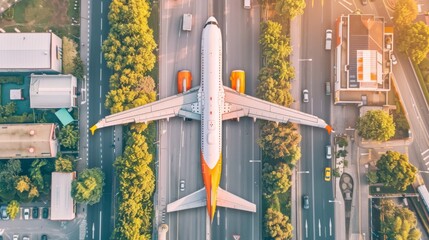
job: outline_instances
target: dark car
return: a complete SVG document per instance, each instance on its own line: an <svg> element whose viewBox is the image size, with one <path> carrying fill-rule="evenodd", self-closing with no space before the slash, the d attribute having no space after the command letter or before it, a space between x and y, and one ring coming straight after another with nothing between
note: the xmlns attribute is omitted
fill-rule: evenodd
<svg viewBox="0 0 429 240"><path fill-rule="evenodd" d="M304 195L303 198L303 208L305 209L309 209L310 204L309 201L309 197L308 195Z"/></svg>
<svg viewBox="0 0 429 240"><path fill-rule="evenodd" d="M39 208L37 207L33 207L32 212L33 219L38 219L39 217Z"/></svg>
<svg viewBox="0 0 429 240"><path fill-rule="evenodd" d="M45 206L42 210L42 218L47 219L49 215L49 209L46 207Z"/></svg>
<svg viewBox="0 0 429 240"><path fill-rule="evenodd" d="M9 220L9 217L6 210L7 208L7 206L6 205L2 205L1 207L0 205L0 209L1 219L5 220Z"/></svg>
<svg viewBox="0 0 429 240"><path fill-rule="evenodd" d="M42 235L41 238L41 240L48 240L48 239L47 235Z"/></svg>

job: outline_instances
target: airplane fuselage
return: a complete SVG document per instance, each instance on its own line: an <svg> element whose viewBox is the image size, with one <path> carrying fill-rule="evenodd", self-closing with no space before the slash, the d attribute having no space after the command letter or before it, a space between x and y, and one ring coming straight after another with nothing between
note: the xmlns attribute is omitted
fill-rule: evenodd
<svg viewBox="0 0 429 240"><path fill-rule="evenodd" d="M199 90L201 111L201 150L200 154L202 169L202 175L207 196L207 208L208 214L212 221L216 210L217 190L219 185L222 168L222 117L224 106L224 90L222 80L222 41L220 29L215 19L212 17L207 20L202 33L201 62L201 85Z"/></svg>

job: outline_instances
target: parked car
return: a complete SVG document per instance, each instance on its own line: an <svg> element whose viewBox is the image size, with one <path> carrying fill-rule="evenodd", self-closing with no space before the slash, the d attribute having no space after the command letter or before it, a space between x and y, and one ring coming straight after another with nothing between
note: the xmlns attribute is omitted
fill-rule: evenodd
<svg viewBox="0 0 429 240"><path fill-rule="evenodd" d="M325 179L324 177L325 181L329 182L327 181L331 181L331 169L330 167L326 167L325 170Z"/></svg>
<svg viewBox="0 0 429 240"><path fill-rule="evenodd" d="M42 210L42 218L47 219L49 215L49 209L46 207L45 206Z"/></svg>
<svg viewBox="0 0 429 240"><path fill-rule="evenodd" d="M185 189L185 180L181 180L180 183L180 191L184 191Z"/></svg>
<svg viewBox="0 0 429 240"><path fill-rule="evenodd" d="M0 205L1 219L4 220L9 220L9 217L7 213L7 207L6 205L2 205L1 207Z"/></svg>
<svg viewBox="0 0 429 240"><path fill-rule="evenodd" d="M30 209L29 208L25 208L24 210L24 214L22 215L24 215L24 219L27 220L30 218Z"/></svg>
<svg viewBox="0 0 429 240"><path fill-rule="evenodd" d="M332 157L331 147L332 146L328 145L324 148L326 148L326 159L330 160Z"/></svg>
<svg viewBox="0 0 429 240"><path fill-rule="evenodd" d="M304 89L303 92L303 101L304 103L308 103L309 101L309 91L306 89Z"/></svg>
<svg viewBox="0 0 429 240"><path fill-rule="evenodd" d="M309 203L309 196L307 195L303 195L303 208L305 209L309 209L310 204Z"/></svg>
<svg viewBox="0 0 429 240"><path fill-rule="evenodd" d="M30 240L30 237L26 236L25 237L24 235L23 240Z"/></svg>
<svg viewBox="0 0 429 240"><path fill-rule="evenodd" d="M47 234L46 236L45 234L41 236L41 240L48 240Z"/></svg>
<svg viewBox="0 0 429 240"><path fill-rule="evenodd" d="M19 240L19 235L15 234L13 236L13 240Z"/></svg>
<svg viewBox="0 0 429 240"><path fill-rule="evenodd" d="M33 207L32 212L33 219L38 219L39 217L39 208L37 207Z"/></svg>

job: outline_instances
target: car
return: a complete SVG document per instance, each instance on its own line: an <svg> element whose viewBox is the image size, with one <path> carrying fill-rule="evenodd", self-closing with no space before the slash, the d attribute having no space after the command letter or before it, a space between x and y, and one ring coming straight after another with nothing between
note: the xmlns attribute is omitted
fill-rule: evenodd
<svg viewBox="0 0 429 240"><path fill-rule="evenodd" d="M391 54L391 61L393 65L396 65L397 63L397 59L395 55L393 54Z"/></svg>
<svg viewBox="0 0 429 240"><path fill-rule="evenodd" d="M30 218L30 209L29 208L25 208L24 211L24 219L27 220Z"/></svg>
<svg viewBox="0 0 429 240"><path fill-rule="evenodd" d="M180 191L184 191L185 189L185 180L180 180Z"/></svg>
<svg viewBox="0 0 429 240"><path fill-rule="evenodd" d="M368 4L368 0L361 0L362 5L364 5L364 6Z"/></svg>
<svg viewBox="0 0 429 240"><path fill-rule="evenodd" d="M329 182L330 180L331 182L331 169L330 167L326 167L325 170L325 178L324 176L325 181Z"/></svg>
<svg viewBox="0 0 429 240"><path fill-rule="evenodd" d="M24 235L23 240L30 240L30 237L26 236L25 237Z"/></svg>
<svg viewBox="0 0 429 240"><path fill-rule="evenodd" d="M2 205L1 207L0 205L1 219L4 220L9 220L9 216L6 209L7 209L7 206L6 205Z"/></svg>
<svg viewBox="0 0 429 240"><path fill-rule="evenodd" d="M304 89L303 92L303 101L304 103L308 103L309 101L309 91L306 89Z"/></svg>
<svg viewBox="0 0 429 240"><path fill-rule="evenodd" d="M307 195L303 195L303 199L302 197L303 201L303 208L305 209L309 209L310 204L309 203L309 196Z"/></svg>
<svg viewBox="0 0 429 240"><path fill-rule="evenodd" d="M332 146L328 145L326 147L326 159L330 160L332 157L331 147Z"/></svg>
<svg viewBox="0 0 429 240"><path fill-rule="evenodd" d="M47 219L49 215L49 209L46 207L45 206L42 210L42 218Z"/></svg>
<svg viewBox="0 0 429 240"><path fill-rule="evenodd" d="M32 212L33 219L38 219L39 217L39 208L37 207L33 207Z"/></svg>
<svg viewBox="0 0 429 240"><path fill-rule="evenodd" d="M13 240L19 240L19 235L15 234L13 236Z"/></svg>
<svg viewBox="0 0 429 240"><path fill-rule="evenodd" d="M47 234L46 236L45 234L41 236L41 240L48 240Z"/></svg>

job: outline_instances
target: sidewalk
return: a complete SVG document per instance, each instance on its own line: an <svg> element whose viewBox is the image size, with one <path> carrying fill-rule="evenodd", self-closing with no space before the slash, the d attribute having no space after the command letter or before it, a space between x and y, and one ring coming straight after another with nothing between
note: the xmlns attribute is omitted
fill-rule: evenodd
<svg viewBox="0 0 429 240"><path fill-rule="evenodd" d="M78 98L79 110L79 135L80 139L79 146L79 161L77 162L76 171L80 172L88 167L88 140L89 136L88 127L88 113L89 107L88 102L89 70L89 42L90 10L90 4L89 0L81 0L80 3L80 44L80 56L83 62L86 80L82 81L78 81L78 89L80 89L81 94ZM76 215L77 213L77 219L82 219L79 228L79 239L86 239L87 229L87 225L85 208L87 208L87 204L77 204Z"/></svg>

